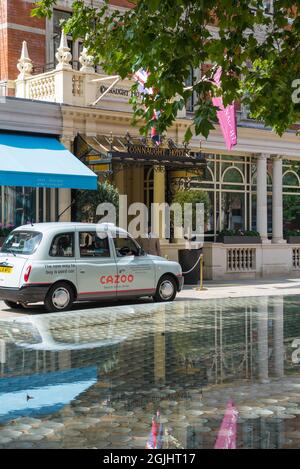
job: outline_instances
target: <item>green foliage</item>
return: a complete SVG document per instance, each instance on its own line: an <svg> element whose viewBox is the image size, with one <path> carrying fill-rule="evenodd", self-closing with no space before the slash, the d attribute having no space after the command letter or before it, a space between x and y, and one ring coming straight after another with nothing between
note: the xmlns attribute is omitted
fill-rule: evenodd
<svg viewBox="0 0 300 469"><path fill-rule="evenodd" d="M260 237L260 233L254 230L244 230L246 231L240 230L233 230L223 229L225 230L221 230L218 234L218 239L221 240L226 236L243 236L256 237Z"/></svg>
<svg viewBox="0 0 300 469"><path fill-rule="evenodd" d="M298 195L290 195L284 194L283 199L283 211L284 217L283 217L285 225L288 226L293 223L297 223L297 219L299 219L300 209L300 196Z"/></svg>
<svg viewBox="0 0 300 469"><path fill-rule="evenodd" d="M300 230L298 229L294 230L291 230L287 231L286 236L294 237L298 236L296 237L300 237Z"/></svg>
<svg viewBox="0 0 300 469"><path fill-rule="evenodd" d="M83 190L78 192L77 201L77 217L78 221L89 222L93 222L95 223L99 221L99 216L97 216L96 211L99 204L104 203L109 203L113 204L116 210L116 215L118 215L119 201L119 194L116 188L111 184L107 182L102 183L98 183L98 190L94 191L90 190Z"/></svg>
<svg viewBox="0 0 300 469"><path fill-rule="evenodd" d="M186 132L185 139L190 140L193 132L207 137L216 122L216 109L208 97L222 94L225 105L236 99L249 106L252 116L264 122L280 135L299 119L300 104L293 101L293 81L300 78L300 18L299 14L300 0L274 0L274 14L266 15L263 0L162 0L136 0L134 8L124 11L110 9L107 0L101 8L86 4L83 0L73 0L73 17L64 24L65 32L72 33L74 38L85 38L86 47L108 74L118 74L124 79L142 67L151 73L146 86L159 90L152 95L145 95L141 103L133 98L134 119L141 127L141 133L146 134L150 129L154 108L162 111L156 126L161 134L172 124L183 103L195 92L197 96L197 103L192 125ZM185 84L191 68L197 68L204 63L215 64L200 80L187 89ZM56 0L40 0L33 11L33 15L50 16ZM222 87L218 90L211 81L217 66L223 66ZM219 36L215 35L213 30L206 27L210 24L215 24L218 18ZM289 25L288 16L292 21Z"/></svg>
<svg viewBox="0 0 300 469"><path fill-rule="evenodd" d="M174 196L171 203L180 203L183 213L184 208L184 204L190 203L192 204L193 224L193 229L195 229L196 215L196 204L202 203L204 206L204 222L207 222L210 206L210 202L208 194L202 190L179 190Z"/></svg>
<svg viewBox="0 0 300 469"><path fill-rule="evenodd" d="M2 224L0 222L0 237L7 237L11 231L15 228L15 226L11 224L6 224L8 225Z"/></svg>

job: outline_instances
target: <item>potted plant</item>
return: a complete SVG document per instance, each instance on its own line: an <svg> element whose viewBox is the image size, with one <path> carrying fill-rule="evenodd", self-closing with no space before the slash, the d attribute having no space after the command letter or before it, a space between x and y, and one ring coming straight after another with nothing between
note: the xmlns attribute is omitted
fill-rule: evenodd
<svg viewBox="0 0 300 469"><path fill-rule="evenodd" d="M225 244L257 244L261 243L261 239L260 235L257 231L251 230L244 230L246 231L238 230L223 230L219 232L217 240Z"/></svg>
<svg viewBox="0 0 300 469"><path fill-rule="evenodd" d="M300 230L298 229L296 230L288 231L286 234L286 238L288 243L295 244L300 244Z"/></svg>
<svg viewBox="0 0 300 469"><path fill-rule="evenodd" d="M198 284L200 276L200 263L199 261L202 248L192 249L180 249L178 252L178 259L183 272L189 272L183 275L185 284L194 285ZM194 234L196 231L196 204L202 203L204 206L204 223L207 222L210 204L208 194L202 190L192 190L186 191L182 190L177 192L173 198L172 203L180 203L182 210L182 214L184 209L184 204L188 203L192 204L192 228ZM193 237L189 237L189 233L183 233L184 238L189 241L193 241ZM199 233L199 235L203 235L205 233Z"/></svg>
<svg viewBox="0 0 300 469"><path fill-rule="evenodd" d="M3 243L8 235L14 228L15 226L11 224L4 225L0 223L0 248L3 244Z"/></svg>

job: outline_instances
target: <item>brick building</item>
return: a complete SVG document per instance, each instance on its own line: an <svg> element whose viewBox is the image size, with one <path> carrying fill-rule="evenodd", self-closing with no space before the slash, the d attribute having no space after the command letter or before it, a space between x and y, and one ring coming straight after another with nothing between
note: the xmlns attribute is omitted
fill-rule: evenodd
<svg viewBox="0 0 300 469"><path fill-rule="evenodd" d="M0 82L6 86L6 94L10 96L14 96L14 84L13 80L17 79L18 72L16 65L20 56L22 43L25 39L31 52L31 58L35 66L34 73L40 73L46 71L54 67L55 61L54 53L58 46L60 38L60 20L64 19L71 15L70 0L59 0L54 10L53 18L49 19L36 18L31 16L31 11L34 6L35 0L0 0ZM72 43L71 38L68 38L69 45L71 46L74 64L78 60L82 46L80 40ZM112 8L116 7L120 9L130 7L130 3L126 0L111 0ZM91 3L89 0L85 3Z"/></svg>

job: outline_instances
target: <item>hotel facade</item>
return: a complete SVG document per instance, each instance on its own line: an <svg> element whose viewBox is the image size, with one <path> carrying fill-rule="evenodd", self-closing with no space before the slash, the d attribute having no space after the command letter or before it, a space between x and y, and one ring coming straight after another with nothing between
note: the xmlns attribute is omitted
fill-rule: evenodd
<svg viewBox="0 0 300 469"><path fill-rule="evenodd" d="M205 227L204 260L204 271L206 279L255 278L279 275L300 276L300 238L287 236L296 233L300 226L300 139L296 134L296 128L287 132L280 138L269 129L249 118L247 109L242 108L237 111L238 143L231 151L227 151L219 125L213 130L207 140L194 136L187 149L183 147L184 134L193 117L193 101L188 102L168 132L162 146L168 158L161 159L148 141L142 141L137 128L132 127L132 110L128 102L132 83L128 80L119 80L111 89L112 80L96 67L80 41L73 42L59 30L59 20L71 14L66 2L59 2L51 20L28 19L32 3L15 0L7 3L19 10L19 16L10 18L0 26L2 48L7 43L7 62L2 57L1 74L3 94L14 97L2 104L2 109L10 103L20 111L25 106L42 104L57 113L57 136L66 147L99 175L100 180L108 180L114 183L120 194L128 195L128 203L143 202L149 207L154 202L158 203L171 202L176 191L202 189L207 192L210 200L209 217ZM1 186L1 216L2 224L18 224L26 218L25 210L16 211L17 200L27 201L28 210L35 221L55 221L59 213L63 213L61 220L70 220L77 215L71 205L74 195L71 189L27 188ZM259 231L260 243L247 242L242 238L234 244L220 242L219 233L223 230ZM178 259L178 250L185 247L184 240L161 239L162 251L171 259ZM147 154L137 158L128 153L128 144L147 146ZM12 120L0 107L0 130L7 129L7 120ZM48 134L47 129L30 128L31 117L29 112L26 132ZM196 77L204 72L204 67L193 72ZM31 194L26 199L26 191ZM12 130L15 123L10 122ZM18 216L22 212L23 220Z"/></svg>

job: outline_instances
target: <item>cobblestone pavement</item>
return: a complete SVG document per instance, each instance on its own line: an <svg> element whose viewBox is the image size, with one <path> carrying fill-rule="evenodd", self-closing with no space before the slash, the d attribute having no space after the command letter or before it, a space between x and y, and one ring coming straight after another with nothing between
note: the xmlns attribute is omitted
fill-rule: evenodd
<svg viewBox="0 0 300 469"><path fill-rule="evenodd" d="M38 306L30 314L0 318L0 448L144 448L156 439L165 448L213 448L228 402L233 401L238 417L236 445L240 448L300 448L300 295L277 295L267 297L213 298L201 301L194 298L185 301L181 296L173 303L160 304L142 301L138 304L100 307L93 305L84 310L76 309L70 312L41 314L44 310ZM261 284L251 285L259 290Z"/></svg>

